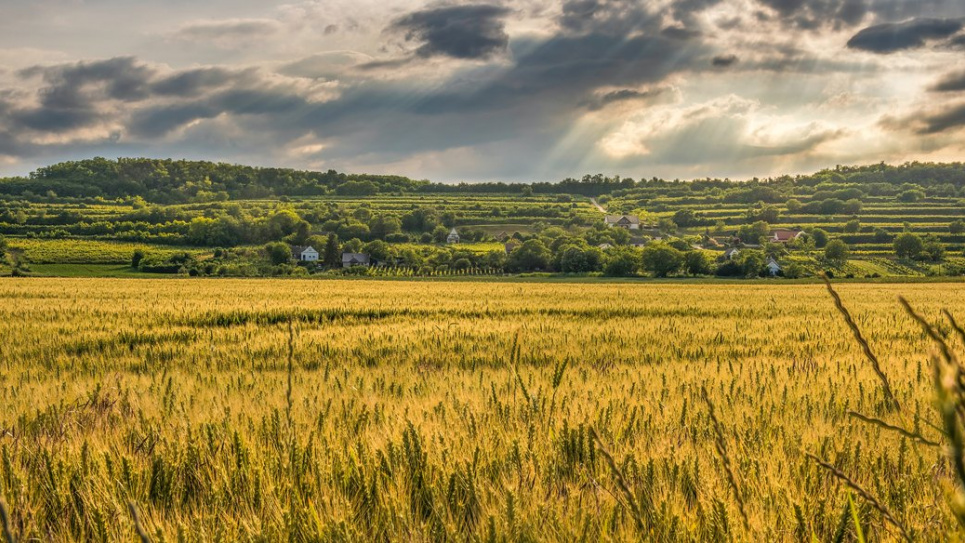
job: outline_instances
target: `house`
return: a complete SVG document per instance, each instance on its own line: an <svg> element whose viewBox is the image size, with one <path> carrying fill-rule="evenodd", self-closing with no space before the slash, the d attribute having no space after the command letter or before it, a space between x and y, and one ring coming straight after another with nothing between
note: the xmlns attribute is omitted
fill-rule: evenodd
<svg viewBox="0 0 965 543"><path fill-rule="evenodd" d="M343 268L349 268L357 266L370 266L370 258L368 254L354 253L342 253L342 264Z"/></svg>
<svg viewBox="0 0 965 543"><path fill-rule="evenodd" d="M317 262L319 259L319 252L310 246L306 247L300 246L292 246L292 256L295 260L303 262Z"/></svg>
<svg viewBox="0 0 965 543"><path fill-rule="evenodd" d="M781 229L779 230L774 230L771 235L768 241L774 243L788 243L793 240L797 239L805 233L800 230L789 230Z"/></svg>
<svg viewBox="0 0 965 543"><path fill-rule="evenodd" d="M452 228L447 238L447 243L452 244L456 244L460 242L460 237L456 229L457 228Z"/></svg>
<svg viewBox="0 0 965 543"><path fill-rule="evenodd" d="M605 220L606 227L619 227L631 230L636 230L640 229L640 221L638 217L634 215L606 215Z"/></svg>
<svg viewBox="0 0 965 543"><path fill-rule="evenodd" d="M598 245L598 248L602 250L607 250L613 247L612 246L610 243L603 243Z"/></svg>
<svg viewBox="0 0 965 543"><path fill-rule="evenodd" d="M506 254L509 254L518 247L519 247L520 243L514 240L511 240L504 244Z"/></svg>
<svg viewBox="0 0 965 543"><path fill-rule="evenodd" d="M767 261L766 265L769 275L773 276L777 276L782 272L782 268L776 260L770 257Z"/></svg>
<svg viewBox="0 0 965 543"><path fill-rule="evenodd" d="M741 253L740 249L736 248L728 248L723 254L723 259L728 260L732 260L737 257Z"/></svg>

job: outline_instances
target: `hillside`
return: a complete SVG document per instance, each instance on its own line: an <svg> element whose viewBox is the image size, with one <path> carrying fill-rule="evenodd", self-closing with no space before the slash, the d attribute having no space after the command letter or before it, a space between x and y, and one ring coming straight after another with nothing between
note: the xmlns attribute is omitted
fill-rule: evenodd
<svg viewBox="0 0 965 543"><path fill-rule="evenodd" d="M0 180L0 235L7 238L6 270L65 270L64 265L121 265L130 262L135 250L148 256L138 266L151 272L181 272L203 275L283 275L320 271L286 261L281 248L272 259L266 244L284 243L320 247L332 243L334 252L363 252L378 255L382 273L409 275L541 272L620 275L759 276L770 258L789 276L800 277L824 271L857 277L960 275L965 271L965 167L961 164L913 164L834 168L807 175L736 181L713 179L689 181L592 176L555 183L448 185L393 176L368 176L262 168L200 162L145 159L94 159L43 167L26 178ZM592 195L607 213L639 216L645 228L630 231L603 226L603 212L590 202ZM767 243L770 232L781 229L802 233L791 244ZM647 252L662 251L670 267L648 264ZM738 262L724 262L724 251L732 247L744 249ZM501 244L511 237L517 246L532 241L522 254ZM445 243L453 227L461 235L458 245ZM896 248L907 241L909 250Z"/></svg>

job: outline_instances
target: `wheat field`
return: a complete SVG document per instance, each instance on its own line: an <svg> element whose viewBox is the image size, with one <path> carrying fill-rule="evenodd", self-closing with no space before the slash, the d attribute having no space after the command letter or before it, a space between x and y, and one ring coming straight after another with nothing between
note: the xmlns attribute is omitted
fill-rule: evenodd
<svg viewBox="0 0 965 543"><path fill-rule="evenodd" d="M937 322L941 308L965 309L965 284L844 284L835 286L881 362L901 410L889 410L881 384L823 286L779 284L188 280L9 279L0 282L0 489L9 538L18 541L132 541L140 530L147 541L858 541L944 541L959 537L949 502L954 485L943 447L929 355L933 347L896 301L901 294L927 318ZM806 454L835 467L873 498L872 503ZM856 418L852 412L909 429L911 437Z"/></svg>

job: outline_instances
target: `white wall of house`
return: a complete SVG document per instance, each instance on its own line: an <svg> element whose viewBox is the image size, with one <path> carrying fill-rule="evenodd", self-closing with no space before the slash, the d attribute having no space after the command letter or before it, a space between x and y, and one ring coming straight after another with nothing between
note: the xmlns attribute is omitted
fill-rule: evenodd
<svg viewBox="0 0 965 543"><path fill-rule="evenodd" d="M309 247L301 253L300 258L301 261L305 261L310 262L318 261L319 257L319 253L313 248Z"/></svg>

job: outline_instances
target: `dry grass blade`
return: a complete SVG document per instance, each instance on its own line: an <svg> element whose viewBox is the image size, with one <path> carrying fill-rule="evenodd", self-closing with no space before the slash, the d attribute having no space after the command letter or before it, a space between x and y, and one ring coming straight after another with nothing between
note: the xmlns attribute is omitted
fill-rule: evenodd
<svg viewBox="0 0 965 543"><path fill-rule="evenodd" d="M830 473L836 478L844 483L850 488L856 492L882 514L883 518L895 527L906 541L912 541L913 539L907 530L885 506L873 496L845 474L832 465L811 453L805 451L805 455Z"/></svg>
<svg viewBox="0 0 965 543"><path fill-rule="evenodd" d="M855 338L861 346L866 357L871 364L882 385L887 403L896 410L900 410L900 405L893 393L888 379L882 370L877 357L871 349L869 343L865 339L850 313L844 305L839 295L833 288L826 274L822 274L822 278L826 286L827 290L833 299L838 312L842 315L846 323L851 330Z"/></svg>
<svg viewBox="0 0 965 543"><path fill-rule="evenodd" d="M136 507L133 502L128 502L128 507L134 522L136 531L139 538L142 543L151 543L151 539L147 534L142 524Z"/></svg>
<svg viewBox="0 0 965 543"><path fill-rule="evenodd" d="M621 490L624 494L631 513L634 518L641 533L647 533L647 527L643 519L634 495L629 486L628 482L619 468L611 454L606 449L601 439L594 428L590 427L589 432L590 436L597 444L599 450L610 467L614 475Z"/></svg>
<svg viewBox="0 0 965 543"><path fill-rule="evenodd" d="M721 458L725 471L729 485L737 502L743 525L746 532L750 533L748 518L746 512L742 493L738 484L736 476L731 465L730 459L726 449L726 442L721 425L716 415L715 408L709 397L706 388L702 387L701 390L703 398L707 405L709 414L715 434L715 447Z"/></svg>
<svg viewBox="0 0 965 543"><path fill-rule="evenodd" d="M870 417L854 411L849 411L848 414L853 417L870 424L875 425L887 430L896 432L906 437L917 441L925 445L935 447L939 447L940 443L932 441L926 438L919 433L913 432L900 427L889 424L886 422L876 418Z"/></svg>
<svg viewBox="0 0 965 543"><path fill-rule="evenodd" d="M951 313L947 310L943 310L944 317L946 317L950 324L959 336L960 340L965 343L965 330L958 323Z"/></svg>
<svg viewBox="0 0 965 543"><path fill-rule="evenodd" d="M0 523L2 523L3 534L5 543L16 543L16 539L14 538L10 524L10 517L5 502L0 498Z"/></svg>
<svg viewBox="0 0 965 543"><path fill-rule="evenodd" d="M922 328L926 335L936 343L941 351L943 357L948 364L952 364L960 369L956 357L947 343L933 326L913 309L908 301L903 297L899 296L899 301L911 318L917 322Z"/></svg>

